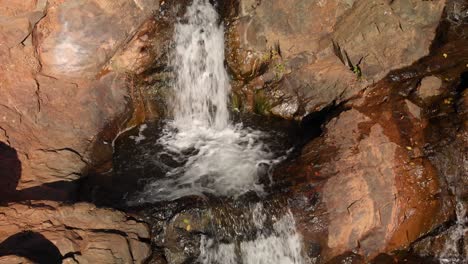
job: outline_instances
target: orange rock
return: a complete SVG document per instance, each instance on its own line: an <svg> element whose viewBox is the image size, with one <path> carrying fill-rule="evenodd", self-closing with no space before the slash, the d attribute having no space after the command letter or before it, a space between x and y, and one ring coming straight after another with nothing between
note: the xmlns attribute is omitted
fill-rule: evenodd
<svg viewBox="0 0 468 264"><path fill-rule="evenodd" d="M384 89L376 89L375 97L368 98L366 102L359 107L343 112L326 125L323 136L312 141L304 148L300 157L292 164L286 166L293 169L291 174L287 175L280 169L276 174L280 177L289 177L302 183L294 187L297 195L311 197L309 201L314 209L313 213L306 213L300 208L293 208L298 227L308 245L320 244L322 250L320 255L323 262L347 252L354 252L370 260L381 253L407 248L415 240L453 217L453 203L438 174L429 160L423 156L413 157L406 147L409 143L408 134L412 135L415 150L421 148L425 141L424 134L425 120L413 119L411 112L404 107L405 101L401 101L402 107L397 107L406 118L400 120L400 115L392 116L392 103L373 103L381 102L388 90ZM315 165L320 168L319 175L308 170L309 165Z"/></svg>
<svg viewBox="0 0 468 264"><path fill-rule="evenodd" d="M13 255L21 255L31 260L49 258L49 261L39 263L50 263L55 258L64 257L64 263L142 263L151 255L150 245L142 240L149 238L149 229L143 224L131 219L123 213L108 209L101 209L89 204L81 203L73 205L62 205L56 202L42 201L40 202L11 204L7 207L0 207L0 248L0 252L5 248ZM49 256L40 256L41 251L35 251L34 247L41 248L47 252L51 252ZM34 248L28 248L29 244Z"/></svg>
<svg viewBox="0 0 468 264"><path fill-rule="evenodd" d="M112 150L111 142L133 110L129 99L131 87L125 72L104 70L103 68L116 53L139 31L141 26L159 6L158 1L106 1L102 0L84 1L80 0L66 1L0 1L0 59L2 63L0 67L0 142L16 152L16 159L21 165L14 175L9 175L9 186L5 193L34 188L47 183L62 181L72 181L78 179L97 163L104 163L111 158ZM141 70L148 66L149 60L139 60L134 62L132 67ZM8 200L13 198L5 195L0 200ZM4 162L2 171L9 171ZM152 31L146 27L141 31Z"/></svg>

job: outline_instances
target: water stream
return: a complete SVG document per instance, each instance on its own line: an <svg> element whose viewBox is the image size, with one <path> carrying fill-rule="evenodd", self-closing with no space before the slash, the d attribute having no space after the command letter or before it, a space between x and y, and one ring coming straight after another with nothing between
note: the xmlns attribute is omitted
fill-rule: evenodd
<svg viewBox="0 0 468 264"><path fill-rule="evenodd" d="M265 191L260 179L268 176L273 165L282 160L282 155L275 154L269 145L264 143L271 135L231 121L228 109L228 104L230 91L229 78L224 65L224 28L214 7L206 0L194 0L187 10L185 16L178 21L175 27L174 43L175 47L170 64L175 71L174 94L171 102L173 119L166 122L156 143L158 150L157 160L169 160L173 166L161 165L164 177L154 179L146 183L144 189L135 196L129 198L129 203L136 204L169 201L192 195L201 196L208 194L216 196L236 198L248 192L254 192L260 195ZM261 202L254 213L255 225L259 231L253 239L228 243L218 243L215 235L210 237L202 236L199 261L203 263L243 263L247 264L278 263L303 263L301 255L301 240L295 229L294 218L290 212L274 223L272 230L267 233L262 220L269 216L267 212L263 212ZM137 143L144 139L141 129L139 135L134 139Z"/></svg>
<svg viewBox="0 0 468 264"><path fill-rule="evenodd" d="M204 264L234 264L238 263L253 264L270 264L274 263L283 264L300 264L305 263L302 254L301 238L295 230L295 221L292 214L288 212L279 219L273 219L273 227L271 231L265 226L266 218L272 216L267 214L261 203L255 205L251 211L253 224L256 228L256 239L251 241L237 241L233 243L220 243L214 238L209 238L203 235L201 240L199 261Z"/></svg>
<svg viewBox="0 0 468 264"><path fill-rule="evenodd" d="M468 231L468 218L467 211L462 201L457 201L456 208L456 215L457 217L456 222L453 228L454 229L445 242L441 253L439 259L441 264L462 263L468 259L468 256L464 255L462 251L459 246L461 240L463 240L465 235Z"/></svg>
<svg viewBox="0 0 468 264"><path fill-rule="evenodd" d="M237 196L250 191L263 192L263 187L258 181L278 159L262 141L269 135L260 131L247 128L240 124L234 124L230 121L228 107L230 88L228 75L224 66L224 29L213 6L208 1L195 0L181 20L176 24L174 40L175 49L170 63L177 73L174 85L174 94L171 105L174 119L166 123L158 142L162 149L161 154L182 165L168 171L163 179L159 179L148 184L138 198L138 202L149 202L163 200L171 200L190 195L202 195L206 193L225 196Z"/></svg>

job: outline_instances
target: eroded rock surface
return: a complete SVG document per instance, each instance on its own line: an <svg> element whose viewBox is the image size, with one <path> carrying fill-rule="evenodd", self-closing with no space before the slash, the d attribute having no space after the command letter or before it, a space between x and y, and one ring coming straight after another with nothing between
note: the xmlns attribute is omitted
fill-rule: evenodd
<svg viewBox="0 0 468 264"><path fill-rule="evenodd" d="M13 201L34 200L70 200L75 190L65 183L77 180L86 174L88 170L109 161L112 157L112 141L140 106L134 76L150 66L155 55L151 49L154 38L154 13L159 9L159 1L147 0L123 1L81 1L9 0L0 2L0 90L2 99L0 103L0 201L5 207L0 207L0 263L63 263L108 263L142 263L150 256L149 233L145 225L134 220L122 213L111 210L97 208L88 204L63 205L55 202L10 203ZM113 57L124 57L128 64L118 67L109 63Z"/></svg>
<svg viewBox="0 0 468 264"><path fill-rule="evenodd" d="M83 1L79 0L67 1L0 1L1 14L0 19L0 56L0 91L2 98L0 105L0 141L16 152L16 161L21 162L20 170L9 176L7 193L58 181L73 181L85 174L88 168L102 161L109 160L112 153L111 142L119 130L119 126L132 115L132 108L131 99L135 97L135 86L128 76L139 72L150 65L152 56L149 49L145 50L141 42L133 41L127 44L133 38L141 38L146 45L153 40L149 36L152 15L159 7L159 1ZM110 59L123 48L130 51L125 55L136 59L127 61L131 66L114 69L106 66ZM99 134L105 129L109 130L104 136Z"/></svg>
<svg viewBox="0 0 468 264"><path fill-rule="evenodd" d="M454 217L454 203L444 179L437 171L424 152L426 141L424 131L428 124L426 119L414 115L410 109L402 106L409 103L404 98L398 99L397 95L388 94L389 86L383 85L368 94L365 102L359 102L353 109L343 112L326 125L323 137L315 139L304 148L300 157L285 169L280 170L275 174L279 177L293 177L294 187L299 195L297 199L304 199L306 205L313 208L312 213L303 213L304 201L295 210L299 228L308 246L320 245L321 253L313 256L324 261L347 252L354 252L369 260L384 252L389 253L409 247L415 240Z"/></svg>
<svg viewBox="0 0 468 264"><path fill-rule="evenodd" d="M129 1L121 0L115 1L99 0L91 1L75 0L66 2L48 8L47 15L39 24L35 33L38 43L37 48L42 66L42 73L53 76L71 76L76 77L95 76L120 47L133 36L143 22L150 16L152 12L157 10L159 1Z"/></svg>
<svg viewBox="0 0 468 264"><path fill-rule="evenodd" d="M58 203L45 201L41 202L11 204L7 207L0 207L0 251L3 256L7 253L10 257L3 257L0 261L15 261L10 263L28 263L21 258L11 257L18 255L34 261L41 260L49 260L41 263L59 263L57 259L66 263L142 263L150 256L149 231L144 224L136 221L122 213L108 209L100 209L90 204L82 203L71 205L63 205ZM48 255L40 256L48 251Z"/></svg>
<svg viewBox="0 0 468 264"><path fill-rule="evenodd" d="M348 1L306 1L302 0L282 1L271 0L263 1L244 0L239 3L239 13L228 28L228 63L237 80L234 85L240 95L247 98L246 109L262 113L270 113L286 118L301 118L306 115L355 96L359 91L382 78L391 71L411 64L428 53L445 5L445 1L368 1L364 0Z"/></svg>

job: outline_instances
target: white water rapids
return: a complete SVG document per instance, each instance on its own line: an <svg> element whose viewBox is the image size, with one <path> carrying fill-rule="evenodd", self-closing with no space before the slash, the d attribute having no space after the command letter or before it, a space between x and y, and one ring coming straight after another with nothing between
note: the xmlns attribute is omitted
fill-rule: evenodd
<svg viewBox="0 0 468 264"><path fill-rule="evenodd" d="M236 197L250 191L263 192L263 187L259 182L260 177L267 175L272 165L279 161L263 142L266 136L263 132L247 128L240 124L234 124L230 121L228 107L230 88L228 75L224 66L224 30L214 7L206 0L193 0L184 17L176 23L174 40L175 48L171 63L176 75L173 101L171 102L174 119L166 124L157 143L162 149L162 153L181 165L168 169L164 178L148 183L133 203L140 203L173 200L186 196L210 194L220 196ZM291 213L276 221L271 233L264 233L263 220L269 215L262 211L261 203L255 212L255 225L258 229L257 236L252 241L238 241L240 248L236 249L234 244L217 243L214 239L202 236L199 261L205 264L227 263L260 264L299 264L304 263L301 256L301 240L295 229L295 223ZM141 134L135 139L142 139Z"/></svg>
<svg viewBox="0 0 468 264"><path fill-rule="evenodd" d="M257 230L257 238L252 241L237 241L237 243L218 243L213 239L202 236L200 247L200 252L199 261L204 264L235 264L239 263L248 264L306 264L302 256L302 249L301 238L297 233L295 229L295 221L292 214L288 211L281 219L274 219L273 232L265 235L265 222L268 214L264 210L263 205L260 203L255 205L252 211L252 215L253 223Z"/></svg>
<svg viewBox="0 0 468 264"><path fill-rule="evenodd" d="M224 29L214 8L207 0L194 0L183 18L176 24L174 40L175 49L170 62L177 76L174 85L174 95L171 104L174 119L167 124L158 143L163 149L163 154L184 165L169 170L164 178L147 184L145 190L138 198L139 202L151 202L163 200L173 200L184 196L209 194L224 196L237 196L250 191L262 192L263 188L258 179L277 161L267 145L261 142L267 135L262 132L243 127L242 124L232 124L229 117L228 106L230 88L228 75L224 66Z"/></svg>

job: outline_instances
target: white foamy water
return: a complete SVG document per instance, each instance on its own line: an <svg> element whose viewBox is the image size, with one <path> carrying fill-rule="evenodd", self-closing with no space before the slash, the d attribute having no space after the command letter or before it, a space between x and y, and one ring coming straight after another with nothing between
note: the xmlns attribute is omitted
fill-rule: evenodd
<svg viewBox="0 0 468 264"><path fill-rule="evenodd" d="M177 74L174 86L175 91L173 104L174 126L181 130L190 130L194 127L204 127L219 130L226 129L229 123L229 115L227 105L228 98L230 91L229 78L224 66L224 29L219 20L217 12L207 0L194 0L184 17L185 22L176 23L174 41L176 45L171 64Z"/></svg>
<svg viewBox="0 0 468 264"><path fill-rule="evenodd" d="M465 235L468 230L468 218L467 211L462 201L458 201L456 207L457 222L453 231L445 242L444 247L439 258L440 263L445 264L468 263L468 255L466 255L468 252L460 252L459 244L461 240L463 240Z"/></svg>
<svg viewBox="0 0 468 264"><path fill-rule="evenodd" d="M130 136L130 138L134 140L136 144L138 144L142 141L146 139L146 138L143 134L143 132L147 129L147 125L145 124L144 124L139 127L139 132L137 136Z"/></svg>
<svg viewBox="0 0 468 264"><path fill-rule="evenodd" d="M164 178L146 185L144 192L137 198L138 202L147 202L176 199L188 195L200 195L204 193L227 196L236 196L251 190L260 192L264 189L258 182L260 176L265 174L276 161L266 145L262 143L265 136L262 132L244 128L239 124L235 125L230 122L228 108L228 96L230 92L229 78L224 65L224 28L214 7L206 0L194 0L183 18L175 25L175 48L171 63L176 73L176 79L174 83L174 96L171 103L174 120L167 124L158 143L164 150L164 154L183 165L169 170Z"/></svg>
<svg viewBox="0 0 468 264"><path fill-rule="evenodd" d="M267 176L272 166L279 161L263 142L268 136L261 132L230 122L227 104L230 91L228 75L224 67L224 30L215 10L208 0L193 0L184 17L175 27L175 49L172 60L172 66L176 73L172 106L174 120L169 122L165 127L156 145L162 149L159 155L159 159L169 159L165 177L147 184L144 190L132 203L151 202L165 200L173 200L184 196L209 194L235 197L249 191L263 192L263 186L258 182L262 176ZM205 264L303 264L301 240L295 229L294 219L290 211L280 219L273 219L273 226L267 233L265 226L267 219L272 217L265 212L261 204L257 204L251 212L256 234L252 240L239 241L231 244L220 243L212 238L202 236L201 240L199 261Z"/></svg>
<svg viewBox="0 0 468 264"><path fill-rule="evenodd" d="M297 233L295 229L295 222L291 213L289 212L274 223L272 232L264 233L264 220L268 217L259 203L253 212L253 219L254 223L257 228L257 236L254 240L248 241L239 241L235 243L218 243L213 239L202 236L201 240L199 261L204 264L236 264L240 263L245 264L301 264L306 263L302 255L301 237Z"/></svg>

